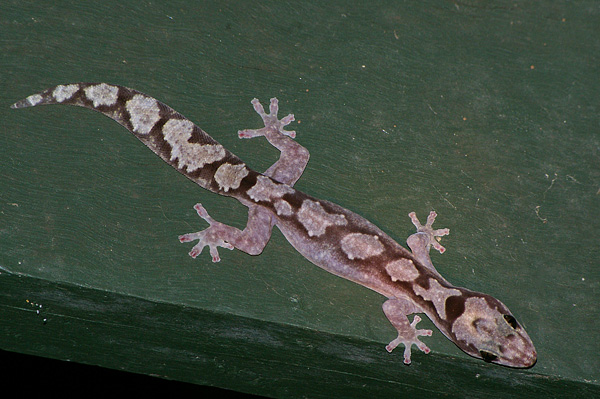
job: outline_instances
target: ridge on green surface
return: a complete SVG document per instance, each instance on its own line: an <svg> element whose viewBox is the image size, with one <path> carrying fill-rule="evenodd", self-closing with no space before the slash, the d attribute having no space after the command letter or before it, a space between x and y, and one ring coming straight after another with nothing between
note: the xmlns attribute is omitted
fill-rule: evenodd
<svg viewBox="0 0 600 399"><path fill-rule="evenodd" d="M403 366L399 358L386 353L378 343L286 325L177 305L155 302L119 294L11 274L4 272L0 276L0 336L5 337L13 331L21 331L18 337L0 342L4 349L30 354L43 353L48 357L118 369L199 384L214 385L249 393L280 397L354 397L420 394L429 397L484 397L500 391L507 395L523 397L583 397L600 392L600 387L486 364L470 359L464 361L438 354L418 356L412 366Z"/></svg>

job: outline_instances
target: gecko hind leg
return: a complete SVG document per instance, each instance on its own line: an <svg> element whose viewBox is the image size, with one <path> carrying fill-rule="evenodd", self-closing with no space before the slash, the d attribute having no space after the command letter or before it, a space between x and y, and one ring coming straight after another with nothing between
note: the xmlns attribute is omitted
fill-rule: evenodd
<svg viewBox="0 0 600 399"><path fill-rule="evenodd" d="M422 320L418 315L414 316L413 321L409 324L408 317L409 314L420 312L420 310L411 302L407 300L398 298L390 298L382 306L384 312L386 316L398 332L398 336L386 346L386 350L391 353L401 342L404 346L404 364L411 364L411 348L414 343L423 353L427 354L431 351L424 343L419 340L418 336L432 336L432 330L416 329L416 325Z"/></svg>
<svg viewBox="0 0 600 399"><path fill-rule="evenodd" d="M198 242L189 253L193 259L200 255L205 246L208 246L213 262L219 262L220 259L217 247L221 247L232 250L236 248L251 255L256 255L260 254L266 245L270 238L274 221L270 211L254 206L249 207L249 212L247 225L243 230L218 222L208 215L208 213L202 205L198 203L194 207L200 217L209 222L209 227L199 232L186 234L179 236L179 241L183 243L198 240Z"/></svg>
<svg viewBox="0 0 600 399"><path fill-rule="evenodd" d="M273 97L270 101L269 113L267 114L259 100L255 98L252 102L254 109L261 117L266 127L258 129L247 129L238 131L238 138L251 138L263 136L268 140L270 144L277 148L281 153L278 161L265 171L264 174L282 183L293 186L302 174L309 160L309 154L308 150L293 140L296 135L295 131L287 131L283 129L294 120L294 115L290 114L278 120L278 100Z"/></svg>

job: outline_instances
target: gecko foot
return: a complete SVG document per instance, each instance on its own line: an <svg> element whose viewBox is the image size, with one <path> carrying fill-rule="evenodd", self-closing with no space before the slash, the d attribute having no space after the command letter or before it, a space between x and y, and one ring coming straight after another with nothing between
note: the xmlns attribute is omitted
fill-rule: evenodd
<svg viewBox="0 0 600 399"><path fill-rule="evenodd" d="M284 127L290 124L294 119L294 115L290 114L279 120L277 116L278 110L278 101L275 97L270 100L269 114L267 114L259 100L255 98L252 101L255 111L260 115L266 127L258 129L247 129L238 131L238 138L252 138L262 136L264 136L269 133L276 133L285 135L295 139L296 131L288 131L284 130Z"/></svg>
<svg viewBox="0 0 600 399"><path fill-rule="evenodd" d="M192 258L196 258L202 251L205 246L209 246L210 253L212 257L212 262L219 262L220 259L217 248L218 246L232 250L235 247L222 239L222 226L226 226L216 221L211 217L208 214L204 207L199 203L194 206L194 208L200 217L207 221L210 225L207 229L194 233L185 234L178 237L181 243L197 240L199 241L192 249L189 254Z"/></svg>
<svg viewBox="0 0 600 399"><path fill-rule="evenodd" d="M431 211L428 217L425 225L421 225L421 224L417 217L415 212L411 212L408 216L410 217L412 222L417 229L417 233L425 233L428 238L427 244L432 246L441 253L444 253L446 249L439 243L440 236L441 237L449 234L449 228L433 230L432 225L433 224L437 215L436 211Z"/></svg>
<svg viewBox="0 0 600 399"><path fill-rule="evenodd" d="M426 354L430 353L430 349L425 344L419 340L419 336L432 336L432 330L420 329L416 329L416 325L422 320L418 315L415 315L413 321L406 328L398 330L398 337L386 346L386 350L391 353L401 342L405 346L404 355L404 363L407 365L411 363L411 347L414 343L420 350Z"/></svg>

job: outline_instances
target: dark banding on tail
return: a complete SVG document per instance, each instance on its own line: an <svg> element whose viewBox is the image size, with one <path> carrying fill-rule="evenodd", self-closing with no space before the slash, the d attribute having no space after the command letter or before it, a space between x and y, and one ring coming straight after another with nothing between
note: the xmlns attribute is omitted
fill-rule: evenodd
<svg viewBox="0 0 600 399"><path fill-rule="evenodd" d="M258 173L250 169L236 156L230 152L200 128L179 113L163 103L138 91L120 86L103 83L75 83L64 85L58 85L14 103L11 108L16 109L49 104L62 104L80 106L100 112L121 124L166 162L202 187L219 194L236 197L243 195L247 188L255 184Z"/></svg>

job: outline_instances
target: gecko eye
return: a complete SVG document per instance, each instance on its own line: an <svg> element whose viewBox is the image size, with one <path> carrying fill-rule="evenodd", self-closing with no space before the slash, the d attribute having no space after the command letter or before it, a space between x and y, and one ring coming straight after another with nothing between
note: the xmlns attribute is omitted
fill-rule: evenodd
<svg viewBox="0 0 600 399"><path fill-rule="evenodd" d="M494 354L490 352L484 350L480 350L479 352L482 358L485 362L492 362L498 358L497 355Z"/></svg>
<svg viewBox="0 0 600 399"><path fill-rule="evenodd" d="M511 315L503 315L503 316L505 320L512 328L516 330L519 326L515 318Z"/></svg>

